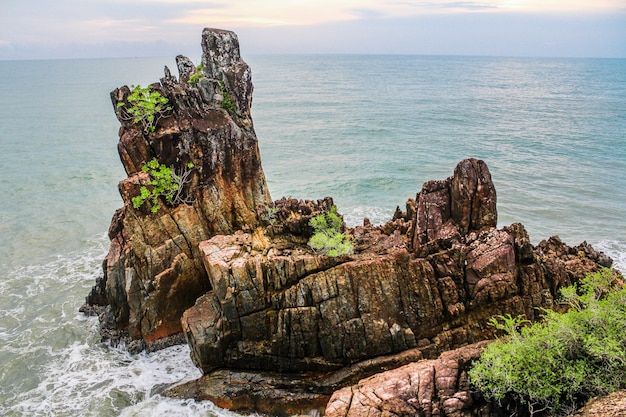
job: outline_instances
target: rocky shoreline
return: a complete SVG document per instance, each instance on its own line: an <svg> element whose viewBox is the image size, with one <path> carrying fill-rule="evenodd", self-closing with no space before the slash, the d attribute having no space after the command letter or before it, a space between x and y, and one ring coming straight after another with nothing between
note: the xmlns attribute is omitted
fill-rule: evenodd
<svg viewBox="0 0 626 417"><path fill-rule="evenodd" d="M487 164L474 158L461 161L448 179L429 181L385 225L374 226L365 218L362 226L342 229L353 241L354 253L333 258L316 252L306 245L313 231L308 220L331 209L334 200L304 201L286 197L272 202L264 175L250 111L253 88L250 69L240 57L238 39L233 32L206 28L202 35L202 65L197 67L187 57L177 56L178 79L166 68L164 78L150 87L168 100L168 107L150 130L128 117L132 92L126 85L110 93L121 126L118 150L128 177L118 186L125 205L115 213L109 231L111 245L103 266L104 272L87 298L83 311L99 314L103 338L124 341L131 350L156 349L184 341L190 345L193 361L205 376L167 392L177 398L209 399L219 406L242 412L290 415L318 412L331 416L352 415L496 416L505 414L469 388L466 370L495 333L487 322L496 315L523 315L530 321L538 319L542 308L557 308L558 291L613 261L585 243L572 248L553 236L534 247L521 223L497 229L496 193ZM133 201L152 180L143 167L152 159L186 176L177 191L185 197L177 205L162 199L137 208Z"/></svg>

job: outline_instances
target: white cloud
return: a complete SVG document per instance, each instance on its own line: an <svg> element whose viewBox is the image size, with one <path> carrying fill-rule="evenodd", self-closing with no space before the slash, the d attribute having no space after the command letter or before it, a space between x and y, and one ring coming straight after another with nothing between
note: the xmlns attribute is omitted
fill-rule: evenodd
<svg viewBox="0 0 626 417"><path fill-rule="evenodd" d="M2 50L32 50L67 45L101 44L119 42L147 45L159 41L169 44L187 44L197 47L199 34L203 27L217 27L234 30L239 33L253 33L252 44L259 38L277 44L275 50L280 50L281 45L294 44L293 49L306 52L304 45L311 43L319 53L320 43L314 40L327 36L322 30L330 26L339 33L348 33L355 44L354 50L365 50L375 40L359 41L363 38L370 38L368 32L374 26L402 39L409 40L415 33L415 24L436 28L437 34L461 45L465 40L458 37L457 26L466 27L474 26L476 31L490 32L492 27L477 26L475 22L483 15L495 16L490 21L491 26L506 26L506 21L512 14L527 17L529 36L535 27L536 15L560 16L567 20L574 13L581 25L592 15L623 16L626 11L622 0L449 0L266 0L94 0L57 0L53 2L42 2L37 0L2 1L3 10L0 19L0 35ZM607 33L608 41L615 45L623 45L624 30L613 29L613 35ZM269 33L279 33L276 28L289 28L289 35L269 38ZM327 41L328 51L338 50L337 42ZM441 19L452 16L456 26L451 26ZM579 31L574 23L567 30ZM552 31L565 30L555 26ZM349 33L355 29L363 33Z"/></svg>

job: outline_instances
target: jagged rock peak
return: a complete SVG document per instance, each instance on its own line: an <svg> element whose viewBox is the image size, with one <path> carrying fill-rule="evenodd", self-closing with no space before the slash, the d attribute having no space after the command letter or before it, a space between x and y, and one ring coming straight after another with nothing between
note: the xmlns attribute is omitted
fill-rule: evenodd
<svg viewBox="0 0 626 417"><path fill-rule="evenodd" d="M118 150L128 177L120 182L119 188L124 204L113 217L110 229L111 246L104 264L104 276L94 288L87 302L107 306L103 321L107 337L128 336L133 339L152 343L181 332L180 316L211 286L202 263L199 243L219 234L231 234L239 230L251 231L261 224L259 213L271 203L250 112L252 85L250 69L241 58L235 33L214 29L204 29L202 66L197 67L187 58L179 55L176 59L180 75L178 81L166 67L164 78L150 86L152 92L156 91L168 101L153 117L139 120L136 115L137 101L128 99L132 93L128 85L115 89L110 95L120 124ZM154 189L154 169L142 170L152 161L171 170L178 185L175 196L158 195L135 207L133 199Z"/></svg>
<svg viewBox="0 0 626 417"><path fill-rule="evenodd" d="M229 69L236 68L244 62L241 59L238 37L234 32L226 30L210 28L204 28L202 35L203 63L207 69L209 75L218 78L219 74L225 69Z"/></svg>
<svg viewBox="0 0 626 417"><path fill-rule="evenodd" d="M241 59L238 38L234 32L220 29L204 28L202 35L202 47L203 51L202 62L204 70L208 77L221 81L225 87L226 91L235 96L235 106L237 114L242 115L248 115L251 108L253 87L251 80L251 72L249 66Z"/></svg>
<svg viewBox="0 0 626 417"><path fill-rule="evenodd" d="M469 232L497 226L496 191L488 168L484 161L470 158L462 161L457 165L452 176L444 180L435 180L426 182L416 198L414 214L414 227L412 241L412 245L415 252L421 255L427 255L430 250L458 236L466 236Z"/></svg>

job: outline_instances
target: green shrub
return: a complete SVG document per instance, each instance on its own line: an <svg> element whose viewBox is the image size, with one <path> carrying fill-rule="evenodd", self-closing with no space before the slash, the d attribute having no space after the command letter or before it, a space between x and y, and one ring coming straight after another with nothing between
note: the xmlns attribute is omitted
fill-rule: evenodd
<svg viewBox="0 0 626 417"><path fill-rule="evenodd" d="M278 218L278 214L281 210L277 207L271 206L265 206L260 216L263 221L270 225L275 224Z"/></svg>
<svg viewBox="0 0 626 417"><path fill-rule="evenodd" d="M488 346L469 372L469 378L473 385L489 399L504 404L520 404L531 414L566 415L578 407L589 398L626 387L626 294L624 286L613 286L614 278L612 270L604 269L586 277L576 286L568 287L562 290L563 300L572 307L564 314L546 310L544 320L531 326L520 328L521 320L503 316L496 327L507 332L507 338L497 340Z"/></svg>
<svg viewBox="0 0 626 417"><path fill-rule="evenodd" d="M234 116L235 112L235 107L230 95L226 89L224 82L220 81L220 86L222 91L223 99L221 106L224 109L230 114L228 115Z"/></svg>
<svg viewBox="0 0 626 417"><path fill-rule="evenodd" d="M142 171L148 173L150 177L149 188L145 186L141 186L139 195L132 198L133 207L137 209L147 201L152 203L151 211L155 213L160 209L159 198L163 196L167 204L174 205L190 202L189 198L184 197L183 192L184 185L188 182L188 178L192 168L195 166L192 162L188 163L185 169L178 173L171 168L159 163L156 159L154 159L142 166Z"/></svg>
<svg viewBox="0 0 626 417"><path fill-rule="evenodd" d="M201 62L196 68L195 72L190 77L188 81L189 84L197 84L200 79L205 77L203 64Z"/></svg>
<svg viewBox="0 0 626 417"><path fill-rule="evenodd" d="M133 84L131 93L127 98L128 105L123 102L117 103L117 112L123 118L132 119L134 123L140 123L145 131L149 131L153 132L159 119L165 116L166 113L172 110L172 106L168 106L168 99L162 96L158 91L154 91L151 86L143 88L139 85L135 86Z"/></svg>
<svg viewBox="0 0 626 417"><path fill-rule="evenodd" d="M329 212L318 215L310 219L309 224L314 229L314 233L307 244L317 252L333 257L353 253L353 246L347 236L342 232L343 220L340 215L338 215L336 206L332 206Z"/></svg>

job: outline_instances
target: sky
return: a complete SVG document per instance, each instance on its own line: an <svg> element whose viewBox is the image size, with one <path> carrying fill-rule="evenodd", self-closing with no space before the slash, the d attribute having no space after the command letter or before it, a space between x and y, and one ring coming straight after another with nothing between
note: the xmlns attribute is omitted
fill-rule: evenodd
<svg viewBox="0 0 626 417"><path fill-rule="evenodd" d="M0 0L0 59L29 59L168 56L183 54L193 58L200 55L200 38L203 27L230 29L238 34L243 54L335 54L391 54L568 57L595 57L626 58L626 0L346 0Z"/></svg>

